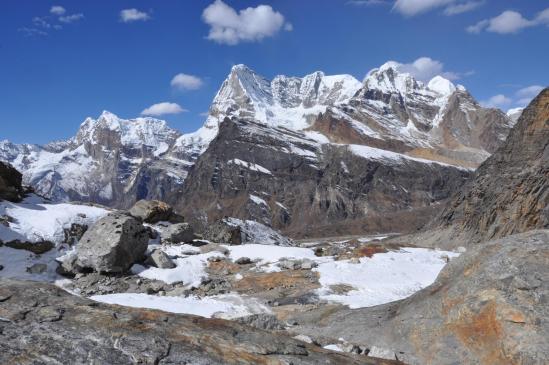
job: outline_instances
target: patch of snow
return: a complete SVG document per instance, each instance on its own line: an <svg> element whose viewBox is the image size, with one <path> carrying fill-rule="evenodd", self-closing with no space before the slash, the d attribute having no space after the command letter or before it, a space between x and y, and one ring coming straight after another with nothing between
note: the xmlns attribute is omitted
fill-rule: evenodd
<svg viewBox="0 0 549 365"><path fill-rule="evenodd" d="M363 145L359 145L349 144L347 147L352 153L356 155L367 159L385 161L383 162L388 162L392 161L396 163L402 163L408 161L412 161L419 162L425 164L435 164L443 166L450 166L461 169L468 170L467 168L451 165L436 161L412 157L402 154L394 152L376 148Z"/></svg>
<svg viewBox="0 0 549 365"><path fill-rule="evenodd" d="M251 194L249 194L250 201L251 199L255 204L259 205L263 205L268 207L268 206L267 202L263 199L255 195Z"/></svg>
<svg viewBox="0 0 549 365"><path fill-rule="evenodd" d="M15 249L4 246L0 246L0 264L3 268L0 272L0 278L48 282L53 282L62 277L56 273L57 264L56 258L60 253L54 249L40 255L37 255L27 250ZM46 272L31 274L26 269L35 264L43 264L47 266Z"/></svg>
<svg viewBox="0 0 549 365"><path fill-rule="evenodd" d="M420 248L407 248L392 252L375 254L372 258L362 257L359 263L352 263L348 260L334 261L320 263L318 267L313 270L319 273L321 288L317 290L320 298L329 301L336 302L347 305L351 308L357 308L373 306L406 298L421 289L433 283L440 271L445 266L446 262L443 256L451 258L458 257L458 253ZM341 284L352 286L354 289L345 294L333 294L329 286Z"/></svg>
<svg viewBox="0 0 549 365"><path fill-rule="evenodd" d="M70 228L71 224L76 223L90 226L98 220L109 213L107 209L92 206L62 203L58 204L36 203L40 198L31 197L20 203L0 202L0 215L7 215L14 218L14 222L9 224L9 228L0 224L0 240L6 242L14 240L19 240L29 242L50 241L56 244L62 243L64 236L64 228Z"/></svg>
<svg viewBox="0 0 549 365"><path fill-rule="evenodd" d="M195 296L181 297L159 296L135 293L122 293L118 294L97 295L90 297L91 300L110 304L114 304L137 308L146 308L160 310L173 313L188 314L209 318L213 317L217 318L232 319L259 313L270 313L269 308L255 300L251 298L242 297L236 294L229 294L205 297L201 298Z"/></svg>
<svg viewBox="0 0 549 365"><path fill-rule="evenodd" d="M229 164L233 164L237 165L242 166L250 170L260 172L268 175L272 175L272 173L267 169L260 165L238 159L233 159L226 162Z"/></svg>
<svg viewBox="0 0 549 365"><path fill-rule="evenodd" d="M173 261L176 267L172 269L164 269L153 267L146 268L138 264L134 265L131 270L133 273L145 278L155 280L159 280L168 284L172 284L177 282L181 282L188 287L198 287L207 276L207 274L205 270L208 262L208 258L218 256L224 256L219 252L215 252L209 252L209 253L194 255L183 257L176 257ZM159 249L165 251L170 257L170 252L173 253L173 246L164 246Z"/></svg>

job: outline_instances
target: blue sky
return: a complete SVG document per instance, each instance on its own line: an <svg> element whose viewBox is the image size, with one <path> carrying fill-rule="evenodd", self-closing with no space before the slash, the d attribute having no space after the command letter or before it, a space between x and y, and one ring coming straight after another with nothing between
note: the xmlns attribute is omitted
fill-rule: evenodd
<svg viewBox="0 0 549 365"><path fill-rule="evenodd" d="M328 74L349 73L361 80L369 70L391 59L408 65L423 56L420 73L443 72L467 87L478 100L507 109L525 102L539 87L549 85L549 1L527 0L316 0L238 1L234 0L152 1L89 1L3 0L0 18L0 138L18 142L43 143L72 136L86 116L99 116L102 110L107 110L126 118L137 117L146 109L158 103L148 113L173 112L159 117L169 121L171 126L185 132L197 129L202 123L208 106L233 64L244 63L269 78L277 74L301 76L320 69ZM181 76L171 83L178 73L195 77Z"/></svg>

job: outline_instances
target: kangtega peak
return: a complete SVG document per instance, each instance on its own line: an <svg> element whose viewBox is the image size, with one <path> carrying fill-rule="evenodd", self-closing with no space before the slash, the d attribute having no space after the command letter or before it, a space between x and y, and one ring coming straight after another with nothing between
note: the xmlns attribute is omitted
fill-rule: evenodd
<svg viewBox="0 0 549 365"><path fill-rule="evenodd" d="M313 169L304 175L310 186L307 190L314 196L328 194L326 204L346 205L337 215L342 219L349 216L348 206L353 206L353 217L369 215L372 196L367 204L356 206L357 196L336 194L332 174L348 174L341 180L352 181L360 178L361 172L352 168L360 165L341 157L326 158L343 154L335 151L369 149L361 158L375 159L380 166L395 166L394 161L401 160L410 165L419 161L440 168L461 171L465 168L474 168L491 154L505 139L514 122L500 110L482 108L463 87L438 76L425 84L398 70L395 63L389 62L370 72L362 83L349 75L328 76L321 72L315 72L302 78L279 76L270 81L243 65L234 66L212 102L205 124L195 133L183 134L171 128L163 121L151 118L122 119L106 111L96 119L87 118L74 138L42 146L13 144L7 141L0 142L0 159L10 162L23 173L25 183L34 186L37 192L56 201L89 201L126 209L139 199L159 199L181 206L188 200L186 195L195 189L186 184L188 174L208 176L215 179L209 168L201 172L199 166L222 163L235 171L265 168L278 178L269 180L269 174L253 178L269 188L245 189L246 196L255 195L266 201L273 184L282 184L301 168ZM233 127L221 128L229 119L240 126L247 124L243 136L250 145L264 144L267 135L284 156L279 159L260 154L251 161L250 154L237 148L230 161L223 157L223 146L230 134L236 133ZM445 199L453 190L446 185L452 174L421 188L423 198L412 198L414 187L405 200L419 201L418 207ZM225 213L218 190L214 189L211 201L221 215ZM237 209L239 218L257 218L257 213L244 213L246 203ZM279 219L270 213L259 220L272 224ZM212 183L193 192L199 194L208 192ZM317 184L329 184L321 193L315 192ZM368 189L379 184L367 178ZM215 158L204 154L208 149L217 153ZM392 210L409 209L396 203ZM392 158L378 158L389 153L396 153ZM408 190L410 183L403 183L400 188ZM293 215L293 209L287 207L286 215ZM263 165L279 164L271 170ZM433 165L429 161L441 162Z"/></svg>

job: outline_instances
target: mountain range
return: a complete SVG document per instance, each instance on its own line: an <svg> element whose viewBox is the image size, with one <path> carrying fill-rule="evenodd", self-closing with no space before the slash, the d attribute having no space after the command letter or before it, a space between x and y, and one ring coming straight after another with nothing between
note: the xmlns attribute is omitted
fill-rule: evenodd
<svg viewBox="0 0 549 365"><path fill-rule="evenodd" d="M38 193L57 201L76 201L93 202L126 209L139 199L156 199L169 202L191 219L204 223L225 216L253 219L296 235L335 234L340 232L407 231L416 229L429 219L439 203L450 197L469 177L474 169L500 146L516 121L516 116L482 107L465 88L437 75L426 84L399 70L397 63L388 62L369 72L362 83L350 75L327 75L318 71L302 78L279 75L270 81L242 64L234 66L213 100L205 124L195 133L183 134L168 126L166 122L151 118L122 119L105 110L97 119L86 118L73 138L41 146L0 141L0 159L11 163L23 173L25 183L33 186Z"/></svg>

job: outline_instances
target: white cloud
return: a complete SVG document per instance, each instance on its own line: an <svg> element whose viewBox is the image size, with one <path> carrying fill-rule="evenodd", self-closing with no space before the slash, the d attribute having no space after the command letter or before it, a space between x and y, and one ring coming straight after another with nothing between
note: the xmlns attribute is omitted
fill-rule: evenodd
<svg viewBox="0 0 549 365"><path fill-rule="evenodd" d="M203 21L210 26L209 33L207 39L223 44L231 45L235 45L243 41L248 42L260 41L267 37L272 37L282 29L285 24L285 19L283 15L275 10L269 5L260 5L254 8L249 7L238 12L233 8L224 3L222 0L217 0L204 9L202 16ZM291 24L285 27L286 30L293 30Z"/></svg>
<svg viewBox="0 0 549 365"><path fill-rule="evenodd" d="M502 94L500 94L493 96L485 101L481 101L481 104L485 107L496 108L500 108L508 106L513 102L512 99Z"/></svg>
<svg viewBox="0 0 549 365"><path fill-rule="evenodd" d="M449 16L461 14L467 12L474 10L484 4L485 0L480 0L482 1L469 1L462 3L452 4L445 8L444 13L445 15Z"/></svg>
<svg viewBox="0 0 549 365"><path fill-rule="evenodd" d="M150 19L150 15L148 13L137 10L139 9L132 8L130 9L125 9L120 11L120 20L125 23L129 23L139 21L146 21Z"/></svg>
<svg viewBox="0 0 549 365"><path fill-rule="evenodd" d="M188 74L180 73L173 77L171 81L171 86L183 90L195 90L200 88L203 86L203 82L201 78Z"/></svg>
<svg viewBox="0 0 549 365"><path fill-rule="evenodd" d="M28 37L37 36L46 36L49 34L48 33L42 30L36 28L22 27L18 29L18 32L20 32L24 34L24 35Z"/></svg>
<svg viewBox="0 0 549 365"><path fill-rule="evenodd" d="M545 87L538 85L532 85L530 86L524 87L516 91L513 96L506 96L502 94L496 95L490 98L489 100L481 102L482 106L491 107L505 108L510 106L511 104L520 107L526 107Z"/></svg>
<svg viewBox="0 0 549 365"><path fill-rule="evenodd" d="M51 28L51 24L45 19L48 17L34 17L32 20L32 21L35 26L47 29Z"/></svg>
<svg viewBox="0 0 549 365"><path fill-rule="evenodd" d="M141 113L141 115L155 116L159 116L169 114L177 114L188 111L176 103L164 102L153 104L153 105L145 109Z"/></svg>
<svg viewBox="0 0 549 365"><path fill-rule="evenodd" d="M52 6L50 9L50 13L59 16L65 14L66 10L64 7L60 6Z"/></svg>
<svg viewBox="0 0 549 365"><path fill-rule="evenodd" d="M525 28L537 26L546 24L549 25L549 7L537 14L535 18L531 20L528 19L518 12L509 10L503 12L499 15L490 19L485 19L480 21L474 25L467 27L466 29L469 33L478 34L484 30L487 31L502 34L510 34L517 33Z"/></svg>
<svg viewBox="0 0 549 365"><path fill-rule="evenodd" d="M534 85L526 87L525 87L518 90L515 95L517 99L515 103L517 105L523 107L527 106L532 100L534 98L544 89L544 87L539 85Z"/></svg>
<svg viewBox="0 0 549 365"><path fill-rule="evenodd" d="M392 9L406 16L413 16L441 7L446 6L455 2L455 0L397 0Z"/></svg>
<svg viewBox="0 0 549 365"><path fill-rule="evenodd" d="M415 79L425 82L429 81L435 76L439 75L444 77L449 80L455 80L474 74L474 71L470 71L462 73L444 70L444 64L441 62L428 57L420 57L411 63L399 64L399 71L410 73Z"/></svg>
<svg viewBox="0 0 549 365"><path fill-rule="evenodd" d="M76 13L78 14L73 14L59 17L59 21L65 23L73 23L80 20L80 19L84 18L84 15L81 13Z"/></svg>

